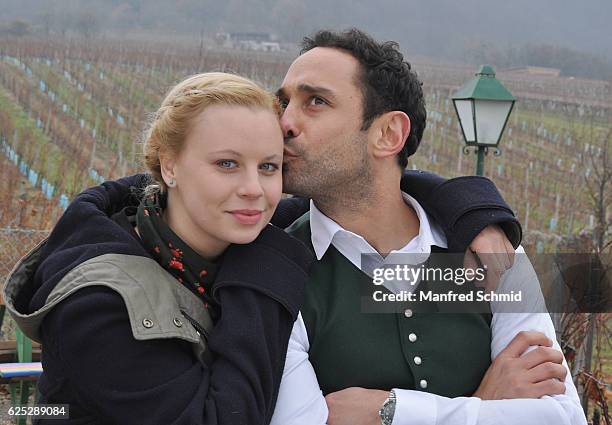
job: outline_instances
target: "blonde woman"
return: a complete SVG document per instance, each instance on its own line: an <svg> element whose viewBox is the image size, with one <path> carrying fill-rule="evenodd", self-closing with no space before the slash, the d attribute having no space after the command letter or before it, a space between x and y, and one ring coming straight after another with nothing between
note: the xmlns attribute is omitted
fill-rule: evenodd
<svg viewBox="0 0 612 425"><path fill-rule="evenodd" d="M51 424L269 424L277 396L289 337L297 313L312 256L302 244L268 223L281 197L283 138L278 122L278 107L275 97L245 78L221 73L196 74L177 85L166 96L151 125L145 141L145 160L152 179L146 189L128 199L123 195L130 185L118 180L84 192L72 203L47 240L20 262L4 289L8 308L26 334L43 345L43 374L39 382L40 403L69 403L70 420L51 420ZM111 220L100 211L116 209Z"/></svg>

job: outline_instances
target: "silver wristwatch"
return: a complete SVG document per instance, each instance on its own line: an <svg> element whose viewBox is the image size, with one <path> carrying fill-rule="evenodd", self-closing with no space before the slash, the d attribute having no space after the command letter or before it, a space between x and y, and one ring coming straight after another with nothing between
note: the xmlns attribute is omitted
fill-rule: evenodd
<svg viewBox="0 0 612 425"><path fill-rule="evenodd" d="M379 410L379 414L381 421L381 425L391 425L393 421L394 416L396 407L396 396L394 390L391 390L388 397L383 404L382 408Z"/></svg>

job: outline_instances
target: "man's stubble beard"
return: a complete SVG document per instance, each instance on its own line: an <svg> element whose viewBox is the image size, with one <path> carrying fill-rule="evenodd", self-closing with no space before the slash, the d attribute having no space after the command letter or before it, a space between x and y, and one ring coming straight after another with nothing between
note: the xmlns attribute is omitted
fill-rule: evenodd
<svg viewBox="0 0 612 425"><path fill-rule="evenodd" d="M373 187L371 166L367 151L367 140L361 132L342 148L330 148L320 154L317 158L313 158L305 152L298 152L294 150L299 156L299 165L296 169L291 167L291 160L283 171L283 192L293 194L312 199L320 210L329 216L337 210L347 208L355 210L369 201L372 196Z"/></svg>

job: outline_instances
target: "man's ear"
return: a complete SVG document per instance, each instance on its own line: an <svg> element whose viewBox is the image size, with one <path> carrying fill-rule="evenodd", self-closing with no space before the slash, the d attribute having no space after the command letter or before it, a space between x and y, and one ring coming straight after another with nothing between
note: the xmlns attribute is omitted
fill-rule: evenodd
<svg viewBox="0 0 612 425"><path fill-rule="evenodd" d="M401 111L390 111L379 116L371 126L376 128L374 134L375 139L373 142L373 155L378 158L383 158L397 155L402 149L410 132L411 125L409 116Z"/></svg>
<svg viewBox="0 0 612 425"><path fill-rule="evenodd" d="M169 184L170 182L175 181L176 177L175 174L176 156L172 153L165 149L159 149L159 158L160 162L161 174L166 186L171 186L174 184Z"/></svg>

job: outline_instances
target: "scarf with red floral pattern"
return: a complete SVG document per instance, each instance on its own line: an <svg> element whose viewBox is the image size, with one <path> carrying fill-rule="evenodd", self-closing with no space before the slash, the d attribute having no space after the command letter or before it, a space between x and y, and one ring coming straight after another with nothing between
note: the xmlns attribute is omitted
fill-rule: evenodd
<svg viewBox="0 0 612 425"><path fill-rule="evenodd" d="M139 206L136 215L136 223L142 241L145 248L159 264L182 284L202 300L214 320L218 316L219 307L210 294L218 267L216 263L204 258L186 244L181 238L177 236L162 218L163 211L166 205L166 196L159 194L152 194L144 197Z"/></svg>

